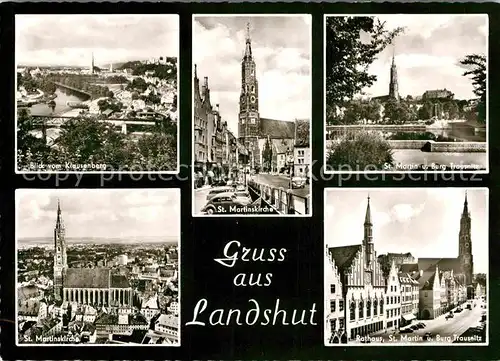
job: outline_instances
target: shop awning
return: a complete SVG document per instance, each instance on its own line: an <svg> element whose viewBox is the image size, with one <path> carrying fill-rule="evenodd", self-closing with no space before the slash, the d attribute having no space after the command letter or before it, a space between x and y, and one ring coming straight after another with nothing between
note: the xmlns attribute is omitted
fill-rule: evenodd
<svg viewBox="0 0 500 361"><path fill-rule="evenodd" d="M402 316L405 321L409 321L408 322L413 320L416 319L415 315L411 314L407 314L409 315L404 315Z"/></svg>

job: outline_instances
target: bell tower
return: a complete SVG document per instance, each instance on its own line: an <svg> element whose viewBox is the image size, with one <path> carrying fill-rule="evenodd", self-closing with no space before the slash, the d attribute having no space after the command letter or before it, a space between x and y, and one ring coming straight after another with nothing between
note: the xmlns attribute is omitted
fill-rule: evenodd
<svg viewBox="0 0 500 361"><path fill-rule="evenodd" d="M65 228L62 216L59 199L58 202L56 223L54 231L54 244L55 248L54 259L54 297L57 301L62 299L63 283L63 279L65 271L67 267L67 257L65 235Z"/></svg>
<svg viewBox="0 0 500 361"><path fill-rule="evenodd" d="M473 278L473 258L472 254L471 231L471 219L468 207L467 193L466 192L462 215L460 220L459 243L459 258L460 264L462 271L465 276L466 285L471 285Z"/></svg>
<svg viewBox="0 0 500 361"><path fill-rule="evenodd" d="M392 62L390 72L389 96L389 98L398 101L399 99L398 78L397 69L395 61L395 47L393 47L393 51Z"/></svg>
<svg viewBox="0 0 500 361"><path fill-rule="evenodd" d="M256 75L256 67L252 52L250 32L250 24L247 24L245 46L245 51L242 59L241 68L241 86L239 106L240 107L239 116L238 137L242 140L254 159L261 159L256 153L258 150L258 139L260 127L259 107L258 88L258 83Z"/></svg>

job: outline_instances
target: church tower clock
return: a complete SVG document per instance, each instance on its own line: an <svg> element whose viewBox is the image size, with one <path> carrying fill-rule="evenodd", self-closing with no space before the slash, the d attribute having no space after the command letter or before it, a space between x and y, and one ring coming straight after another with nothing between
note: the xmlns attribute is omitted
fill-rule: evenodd
<svg viewBox="0 0 500 361"><path fill-rule="evenodd" d="M64 274L67 267L67 257L65 235L65 227L63 222L59 199L58 201L57 216L55 229L54 230L54 244L55 248L54 259L54 296L56 300L62 300L63 280Z"/></svg>
<svg viewBox="0 0 500 361"><path fill-rule="evenodd" d="M241 85L240 100L239 104L240 108L239 115L239 137L244 143L247 148L252 152L258 149L258 145L257 138L259 134L260 127L259 110L258 85L256 74L256 67L252 52L250 33L250 27L247 23L246 43L245 52L242 60L241 69Z"/></svg>
<svg viewBox="0 0 500 361"><path fill-rule="evenodd" d="M466 193L463 210L461 217L460 223L459 240L459 256L460 264L462 271L465 275L466 285L471 285L473 278L473 258L472 254L471 231L471 219L470 214L468 208L468 202L467 195Z"/></svg>

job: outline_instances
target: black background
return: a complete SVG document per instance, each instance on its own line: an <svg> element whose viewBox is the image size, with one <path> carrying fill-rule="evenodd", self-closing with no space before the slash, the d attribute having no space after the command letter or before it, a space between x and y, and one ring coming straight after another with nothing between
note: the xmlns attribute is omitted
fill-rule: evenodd
<svg viewBox="0 0 500 361"><path fill-rule="evenodd" d="M498 240L498 168L499 159L498 136L499 99L498 86L500 4L439 4L435 3L415 4L388 3L382 4L300 4L296 3L214 4L131 3L85 4L73 3L15 4L1 3L1 55L0 90L2 171L0 181L2 188L1 296L0 355L6 360L112 359L382 359L499 359L498 310L495 303L499 292L498 266L500 262ZM76 177L70 175L67 180L56 182L56 178L30 180L14 173L14 17L15 13L74 13L180 13L180 164L191 164L191 34L192 13L309 13L313 15L313 106L312 113L313 135L312 158L318 160L312 171L319 179L312 184L313 217L309 218L258 218L246 217L224 218L191 218L191 180L168 180L145 176L141 179L124 176L104 185L111 188L149 188L164 187L181 188L182 200L181 274L181 347L85 346L15 347L15 275L14 190L20 188L75 188ZM323 159L323 14L342 13L489 13L489 137L490 175L477 176L473 181L468 174L449 176L416 174L403 180L388 175L354 176L348 179L330 176L326 181L319 176ZM323 224L323 197L324 187L435 187L442 186L471 187L488 186L490 190L489 347L484 347L353 347L323 347L323 271L324 253ZM277 298L288 309L308 310L316 302L318 326L184 326L191 319L196 302L203 297L208 300L208 311L218 308L248 308L248 300L253 298L259 301L261 308L273 307ZM221 266L212 259L222 257L222 248L229 240L239 240L243 246L258 248L288 248L286 262L267 264L262 263L240 264L232 269ZM242 288L233 286L232 279L239 272L274 273L271 287ZM84 175L79 188L100 188L100 175ZM182 179L190 176L187 167L181 167ZM71 28L67 33L60 36L71 36Z"/></svg>

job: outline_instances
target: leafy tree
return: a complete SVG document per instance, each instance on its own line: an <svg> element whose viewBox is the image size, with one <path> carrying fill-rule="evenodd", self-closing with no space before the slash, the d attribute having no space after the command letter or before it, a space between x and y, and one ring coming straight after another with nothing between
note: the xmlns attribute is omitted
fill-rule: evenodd
<svg viewBox="0 0 500 361"><path fill-rule="evenodd" d="M389 143L379 135L373 132L356 132L353 134L348 134L343 138L338 141L335 141L329 146L327 158L327 167L332 170L338 170L349 171L358 170L362 171L367 170L380 170L389 165L393 165L394 161L392 149Z"/></svg>
<svg viewBox="0 0 500 361"><path fill-rule="evenodd" d="M136 100L140 98L139 97L138 91L137 93L136 91L132 93L131 96L132 100Z"/></svg>
<svg viewBox="0 0 500 361"><path fill-rule="evenodd" d="M40 129L37 125L33 117L30 116L27 109L22 108L18 110L17 127L17 151L18 157L17 161L19 170L24 170L29 168L30 163L38 163L46 162L46 158L50 152L50 149L44 140L33 135L33 131Z"/></svg>
<svg viewBox="0 0 500 361"><path fill-rule="evenodd" d="M487 92L486 83L486 56L482 54L471 54L460 60L460 64L469 69L463 73L463 76L467 76L471 78L474 89L474 94L478 97L479 101L477 108L478 116L478 120L482 122L486 122L486 90Z"/></svg>
<svg viewBox="0 0 500 361"><path fill-rule="evenodd" d="M417 113L417 115L418 119L423 120L428 120L432 118L433 110L432 111L433 106L432 103L431 103L427 101L420 107Z"/></svg>
<svg viewBox="0 0 500 361"><path fill-rule="evenodd" d="M481 285L485 287L486 287L486 274L482 273L479 273L475 275L475 281Z"/></svg>
<svg viewBox="0 0 500 361"><path fill-rule="evenodd" d="M67 162L74 164L82 164L97 163L106 164L114 169L118 169L133 162L133 154L130 153L126 141L126 135L116 131L112 125L105 122L101 122L95 118L72 118L61 126L61 133L55 142L56 148L54 152L54 158L51 163L63 164Z"/></svg>
<svg viewBox="0 0 500 361"><path fill-rule="evenodd" d="M137 152L134 164L144 168L143 170L153 170L157 171L162 170L173 170L177 165L177 138L169 134L158 133L154 133L149 135L145 135L139 139L133 150Z"/></svg>
<svg viewBox="0 0 500 361"><path fill-rule="evenodd" d="M444 109L447 114L449 119L457 119L459 116L459 108L456 102L455 101L451 101L444 104Z"/></svg>
<svg viewBox="0 0 500 361"><path fill-rule="evenodd" d="M103 99L100 99L97 103L98 106L100 111L101 112L105 111L108 107L108 103L107 100Z"/></svg>
<svg viewBox="0 0 500 361"><path fill-rule="evenodd" d="M373 84L377 76L368 74L368 68L373 62L378 54L388 45L392 42L394 38L402 32L404 28L399 28L389 31L385 29L385 23L374 17L362 17L345 16L341 17L327 17L326 23L326 103L331 106L342 104L343 101L351 99L364 88ZM369 37L369 42L361 39L361 32Z"/></svg>
<svg viewBox="0 0 500 361"><path fill-rule="evenodd" d="M113 98L114 97L114 93L112 91L108 91L107 96L109 98Z"/></svg>
<svg viewBox="0 0 500 361"><path fill-rule="evenodd" d="M264 149L262 154L263 160L263 167L264 171L269 171L271 167L272 161L272 150L271 145L269 137L266 141Z"/></svg>
<svg viewBox="0 0 500 361"><path fill-rule="evenodd" d="M416 116L407 103L403 101L398 102L392 99L385 104L384 114L384 118L387 123L392 124L401 124L410 123L415 120Z"/></svg>

